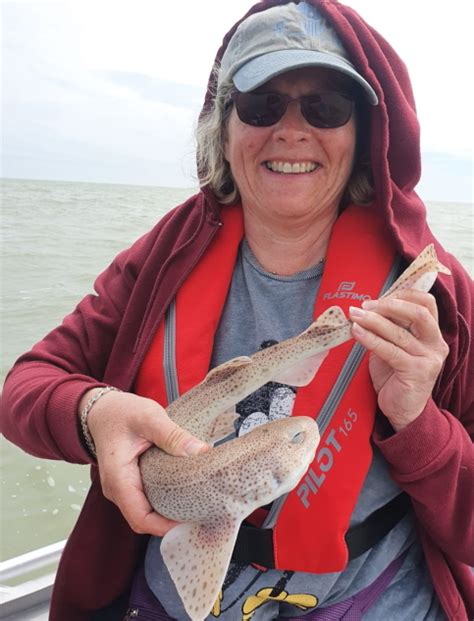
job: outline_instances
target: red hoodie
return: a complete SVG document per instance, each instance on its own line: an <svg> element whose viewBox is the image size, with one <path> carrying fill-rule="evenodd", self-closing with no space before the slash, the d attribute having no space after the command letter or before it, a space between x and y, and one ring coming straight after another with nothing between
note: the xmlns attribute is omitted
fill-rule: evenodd
<svg viewBox="0 0 474 621"><path fill-rule="evenodd" d="M413 190L420 175L419 127L406 68L390 46L351 9L331 0L312 0L339 34L356 68L373 86L381 103L371 111L371 148L376 200L398 252L410 262L428 243L435 242L439 259L454 272L452 278L436 282L433 292L438 300L441 330L451 350L429 402L421 416L404 430L386 439L374 432L374 439L391 467L392 477L411 497L428 566L441 604L450 619L466 621L474 616L474 579L469 565L474 565L474 466L472 440L474 433L474 365L471 342L473 283L458 262L438 245L427 225L424 205ZM109 384L131 391L139 368L169 302L219 229L220 206L207 188L164 217L155 228L122 253L95 282L97 295L88 295L62 324L16 362L5 383L2 407L2 430L5 436L33 455L76 463L92 463L80 435L77 412L81 395L92 387ZM114 604L113 619L123 614L132 576L141 559L148 537L133 534L115 505L102 496L97 468L92 464L92 485L60 563L51 608L51 620L83 621L94 618L94 612ZM285 3L271 0L258 3L250 12ZM238 25L226 35L218 58Z"/></svg>

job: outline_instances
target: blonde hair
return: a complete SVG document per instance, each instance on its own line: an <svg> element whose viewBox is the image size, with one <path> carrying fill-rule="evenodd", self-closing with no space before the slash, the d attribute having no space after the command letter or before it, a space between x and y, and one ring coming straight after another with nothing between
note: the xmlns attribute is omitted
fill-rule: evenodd
<svg viewBox="0 0 474 621"><path fill-rule="evenodd" d="M231 79L221 82L212 94L209 109L201 114L196 129L197 153L197 164L200 187L209 186L213 191L219 201L224 204L230 204L236 202L239 198L239 192L232 176L230 167L225 158L224 148L227 137L227 122L233 107L230 103L230 95L235 88ZM356 107L356 114L358 130L358 143L356 159L352 173L346 188L341 207L350 203L358 205L368 205L372 203L374 195L371 167L366 148L367 138L364 131L368 125L368 115L357 102ZM214 84L217 85L219 68L217 64L213 71Z"/></svg>
<svg viewBox="0 0 474 621"><path fill-rule="evenodd" d="M197 164L200 187L209 186L221 203L228 204L236 201L238 197L238 192L231 173L229 165L225 158L224 146L227 138L227 123L232 107L229 103L230 94L234 89L233 82L229 80L221 83L215 93L211 95L212 99L208 111L204 111L199 118L196 130L197 152ZM218 65L213 70L214 83L217 84Z"/></svg>

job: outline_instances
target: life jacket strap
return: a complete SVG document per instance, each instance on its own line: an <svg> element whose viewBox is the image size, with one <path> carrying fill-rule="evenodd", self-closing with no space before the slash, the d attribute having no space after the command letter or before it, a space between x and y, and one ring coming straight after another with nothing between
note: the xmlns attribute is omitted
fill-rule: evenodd
<svg viewBox="0 0 474 621"><path fill-rule="evenodd" d="M345 535L345 539L349 554L349 561L358 557L373 547L385 537L401 520L407 513L411 505L409 496L405 493L401 493L386 504L369 515L365 521L350 529ZM259 528L243 523L240 528L232 558L234 562L245 564L254 564L268 568L275 568L275 564L273 544L273 529Z"/></svg>

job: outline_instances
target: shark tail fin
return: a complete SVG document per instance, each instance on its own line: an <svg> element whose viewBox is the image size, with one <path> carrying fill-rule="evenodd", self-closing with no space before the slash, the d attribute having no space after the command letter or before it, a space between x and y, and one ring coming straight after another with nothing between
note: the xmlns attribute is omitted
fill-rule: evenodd
<svg viewBox="0 0 474 621"><path fill-rule="evenodd" d="M240 522L228 517L216 518L212 523L182 523L170 530L163 539L161 545L161 551L163 559L185 608L192 621L204 621L212 609L222 587L232 554Z"/></svg>

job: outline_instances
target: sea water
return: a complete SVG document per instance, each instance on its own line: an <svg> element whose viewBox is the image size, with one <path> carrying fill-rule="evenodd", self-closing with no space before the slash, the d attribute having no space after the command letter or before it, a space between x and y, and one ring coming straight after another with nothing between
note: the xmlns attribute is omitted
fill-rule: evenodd
<svg viewBox="0 0 474 621"><path fill-rule="evenodd" d="M2 305L1 348L1 375L3 379L17 357L61 322L83 296L92 290L93 280L111 261L115 255L152 227L164 214L196 191L191 189L43 181L3 180L1 184L3 244L1 275ZM77 517L89 486L89 470L87 466L79 466L31 457L0 437L2 471L0 480L1 510L0 534L1 538L0 555L1 560L53 543L67 537ZM474 269L473 246L473 210L470 204L432 202L427 205L429 223L443 245L458 258L472 274Z"/></svg>

